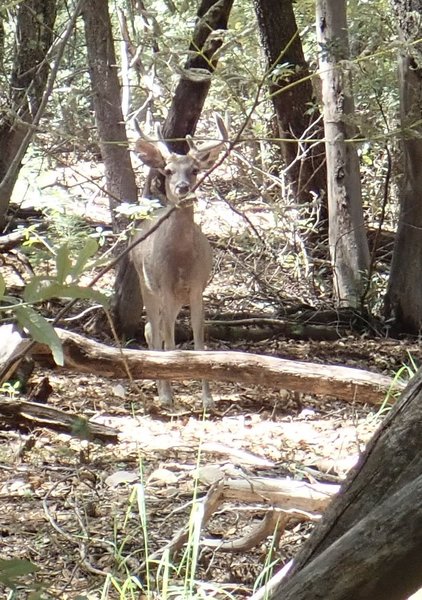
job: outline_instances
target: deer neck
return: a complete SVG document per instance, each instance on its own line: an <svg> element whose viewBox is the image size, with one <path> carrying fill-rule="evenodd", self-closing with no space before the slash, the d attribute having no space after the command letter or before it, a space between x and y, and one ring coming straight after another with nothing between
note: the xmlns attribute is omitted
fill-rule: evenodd
<svg viewBox="0 0 422 600"><path fill-rule="evenodd" d="M167 196L169 199L169 205L176 205L176 209L173 213L172 217L181 225L184 221L186 224L193 223L194 219L194 207L193 205L194 199L190 200L183 201L179 204L178 199L176 202Z"/></svg>
<svg viewBox="0 0 422 600"><path fill-rule="evenodd" d="M194 209L192 203L190 202L184 206L177 206L171 215L167 222L166 228L167 230L166 236L168 244L172 247L172 252L175 252L179 255L183 255L191 253L195 245L197 236L197 227L194 222Z"/></svg>

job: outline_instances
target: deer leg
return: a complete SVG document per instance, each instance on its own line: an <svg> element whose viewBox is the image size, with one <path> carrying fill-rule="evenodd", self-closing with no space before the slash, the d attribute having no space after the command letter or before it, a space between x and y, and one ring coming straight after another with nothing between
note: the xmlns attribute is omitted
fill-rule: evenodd
<svg viewBox="0 0 422 600"><path fill-rule="evenodd" d="M161 338L164 344L164 351L175 350L175 323L180 307L173 304L168 297L167 300L162 303L160 315L160 328ZM173 402L173 395L170 383L166 380L161 380L157 382L160 399L163 404L171 405Z"/></svg>
<svg viewBox="0 0 422 600"><path fill-rule="evenodd" d="M156 297L143 290L143 297L147 318L147 322L145 328L145 336L149 349L154 350L163 350L163 346L164 338L162 328L162 316L160 313L160 307ZM165 380L157 380L156 382L159 398L162 404L171 406L173 403L173 397L171 387L169 382Z"/></svg>
<svg viewBox="0 0 422 600"><path fill-rule="evenodd" d="M173 306L167 306L165 310L163 310L161 318L161 322L162 334L164 342L164 350L174 350L176 346L175 343L175 322L180 308Z"/></svg>
<svg viewBox="0 0 422 600"><path fill-rule="evenodd" d="M193 333L195 350L204 350L204 319L203 306L202 291L198 294L192 294L190 307L191 313L191 321ZM209 383L207 380L202 380L202 397L203 407L206 409L211 409L214 405L214 401L211 394Z"/></svg>
<svg viewBox="0 0 422 600"><path fill-rule="evenodd" d="M165 380L157 380L156 383L160 401L163 405L168 406L173 406L173 394L171 386L169 381Z"/></svg>

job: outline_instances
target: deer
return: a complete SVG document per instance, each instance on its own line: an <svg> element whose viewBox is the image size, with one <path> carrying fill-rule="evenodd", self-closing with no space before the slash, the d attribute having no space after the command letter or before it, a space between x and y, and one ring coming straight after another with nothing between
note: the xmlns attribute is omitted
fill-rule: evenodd
<svg viewBox="0 0 422 600"><path fill-rule="evenodd" d="M171 152L162 140L154 142L144 136L136 140L135 149L141 161L147 166L158 170L165 177L165 189L168 207L158 209L152 218L144 220L135 238L144 237L149 230L154 229L170 206L174 210L150 235L138 243L131 251L131 257L139 279L141 294L146 314L145 336L149 350L175 350L175 323L182 306L189 305L195 350L204 350L204 323L203 292L210 278L212 267L212 250L208 239L194 220L194 191L199 174L212 168L226 143L227 133L223 120L216 114L216 121L220 135L217 140L197 144L190 136L185 136L190 150L184 155ZM157 380L157 388L161 405L173 406L173 393L169 381ZM205 410L213 409L214 404L208 380L202 380L202 402Z"/></svg>

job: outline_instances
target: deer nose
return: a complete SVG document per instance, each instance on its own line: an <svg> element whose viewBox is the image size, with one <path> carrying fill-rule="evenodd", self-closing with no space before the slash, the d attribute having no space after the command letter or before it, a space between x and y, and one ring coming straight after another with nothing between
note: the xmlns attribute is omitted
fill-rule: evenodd
<svg viewBox="0 0 422 600"><path fill-rule="evenodd" d="M176 193L180 196L185 196L190 191L190 187L188 183L186 182L181 182L176 185Z"/></svg>

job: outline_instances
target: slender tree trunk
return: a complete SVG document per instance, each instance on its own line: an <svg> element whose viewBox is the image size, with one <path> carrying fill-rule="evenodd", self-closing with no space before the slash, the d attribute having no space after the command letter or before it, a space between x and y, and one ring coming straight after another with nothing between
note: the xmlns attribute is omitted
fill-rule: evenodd
<svg viewBox="0 0 422 600"><path fill-rule="evenodd" d="M82 12L85 28L88 62L93 94L93 100L101 153L104 162L107 191L109 195L114 231L118 230L114 210L122 200L135 203L137 199L137 189L128 149L128 145L121 107L120 90L114 44L108 6L108 2L104 0L86 0Z"/></svg>
<svg viewBox="0 0 422 600"><path fill-rule="evenodd" d="M9 93L4 95L4 101L9 98L8 110L4 110L0 122L0 228L4 225L6 212L9 205L14 186L18 177L21 166L20 162L13 166L14 159L23 142L28 147L30 140L24 141L30 125L40 105L47 81L49 68L46 57L54 38L53 32L56 15L56 0L29 0L19 3L17 10L14 55L14 61ZM4 38L3 26L1 38Z"/></svg>
<svg viewBox="0 0 422 600"><path fill-rule="evenodd" d="M282 151L285 165L289 167L287 174L295 195L301 202L310 201L310 191L325 199L326 193L326 181L325 154L323 145L300 140L304 138L309 139L312 135L317 140L323 136L323 124L312 127L312 123L319 119L318 109L310 116L308 112L310 104L314 102L314 95L311 80L306 78L309 74L309 68L304 56L293 9L293 0L281 0L277 2L270 0L253 0L258 22L261 40L267 60L268 76L271 82L269 87L277 119ZM284 71L279 78L273 76L276 68L287 63L294 73L287 77Z"/></svg>
<svg viewBox="0 0 422 600"><path fill-rule="evenodd" d="M421 276L422 254L422 132L421 117L422 95L422 59L421 54L422 44L408 45L421 37L422 0L392 0L391 4L396 16L398 30L403 43L399 64L399 73L403 160L403 176L400 194L400 213L385 303L385 313L393 325L393 333L403 332L417 334L422 331L422 280Z"/></svg>
<svg viewBox="0 0 422 600"><path fill-rule="evenodd" d="M186 143L182 140L172 142L171 138L182 138L194 132L210 87L212 74L217 64L215 53L221 47L223 40L221 36L216 36L214 31L227 29L227 24L233 2L233 0L202 0L198 13L198 19L189 49L190 56L185 65L174 95L167 117L162 129L164 138L170 140L168 144L172 151L182 153L187 152ZM139 318L142 308L142 302L137 273L129 257L125 256L119 266L115 282L115 293L113 303L113 316L119 332L127 338L134 337L139 327ZM150 171L143 194L146 198L152 195L162 198L165 203L164 178L155 170Z"/></svg>
<svg viewBox="0 0 422 600"><path fill-rule="evenodd" d="M163 134L165 138L183 138L187 135L193 135L211 85L212 74L217 66L218 59L216 54L223 42L223 35L217 36L213 32L227 29L229 17L234 0L202 0L197 13L198 18L189 48L190 56L184 66L183 72L175 91L169 111L163 127ZM169 143L172 152L185 153L188 149L184 141Z"/></svg>
<svg viewBox="0 0 422 600"><path fill-rule="evenodd" d="M93 100L101 153L104 162L106 182L114 232L129 224L121 218L118 224L115 213L115 209L121 201L137 202L137 190L135 178L131 163L121 105L120 84L117 71L118 67L115 54L114 43L107 0L86 0L83 10L89 69L93 93ZM132 264L127 257L118 266L118 278L116 292L121 300L118 312L112 307L118 329L122 321L128 324L125 328L133 330L140 321L143 305L138 281ZM116 248L117 253L122 250L122 244Z"/></svg>
<svg viewBox="0 0 422 600"><path fill-rule="evenodd" d="M317 33L321 49L319 59L324 109L324 121L326 144L328 189L329 231L329 245L334 274L334 289L338 304L356 307L360 305L369 265L369 249L364 225L359 164L356 148L351 141L355 132L350 120L354 111L354 105L351 88L351 77L345 65L349 57L346 11L346 0L317 0L316 5Z"/></svg>

